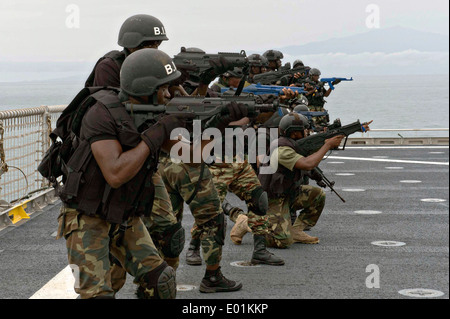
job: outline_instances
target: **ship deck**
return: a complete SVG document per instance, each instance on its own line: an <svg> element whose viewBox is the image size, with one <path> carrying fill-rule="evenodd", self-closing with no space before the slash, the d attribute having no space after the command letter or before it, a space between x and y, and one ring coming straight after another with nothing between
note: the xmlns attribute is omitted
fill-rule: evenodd
<svg viewBox="0 0 450 319"><path fill-rule="evenodd" d="M328 178L336 182L335 189L345 199L345 203L327 189L327 200L325 209L316 227L309 233L320 238L320 245L295 244L288 250L270 250L285 259L286 265L281 267L265 266L242 267L234 266L235 262L250 261L253 245L252 238L248 233L239 247L235 245L228 239L233 222L228 222L226 243L223 250L222 269L226 277L243 282L243 289L237 292L222 294L203 294L197 291L206 266L188 266L185 262L185 254L190 237L189 230L193 222L193 217L186 206L183 222L187 234L185 251L181 254L180 265L177 271L178 299L351 299L394 299L431 297L449 299L449 150L448 146L361 146L333 152L320 166ZM0 230L0 299L57 298L78 298L72 289L73 277L67 265L65 240L55 240L60 202L44 207L42 212L33 214L30 220ZM134 299L135 286L130 275L126 284L116 296L120 299ZM410 296L398 293L404 289L422 289ZM233 195L228 195L229 201L244 208L243 203ZM376 246L376 241L388 246ZM436 295L428 289L439 291Z"/></svg>

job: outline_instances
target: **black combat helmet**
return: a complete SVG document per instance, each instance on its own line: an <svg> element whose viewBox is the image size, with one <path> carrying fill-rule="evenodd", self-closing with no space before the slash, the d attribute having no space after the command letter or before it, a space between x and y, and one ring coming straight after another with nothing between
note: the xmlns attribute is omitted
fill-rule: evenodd
<svg viewBox="0 0 450 319"><path fill-rule="evenodd" d="M224 73L223 76L227 78L229 77L233 77L242 78L244 76L243 69L239 67L234 67L233 70L230 70Z"/></svg>
<svg viewBox="0 0 450 319"><path fill-rule="evenodd" d="M268 59L265 57L259 54L253 54L249 56L248 57L248 61L250 65L250 66L261 67L267 67L268 65Z"/></svg>
<svg viewBox="0 0 450 319"><path fill-rule="evenodd" d="M282 52L275 50L268 50L262 55L265 57L270 61L274 61L283 59L284 57Z"/></svg>
<svg viewBox="0 0 450 319"><path fill-rule="evenodd" d="M304 62L303 64L302 60L298 60L300 59L296 60L295 60L293 64L293 68L299 67L303 67L304 66Z"/></svg>
<svg viewBox="0 0 450 319"><path fill-rule="evenodd" d="M138 14L140 15L135 15L127 19L123 24L119 32L118 44L125 48L135 48L145 41L161 41L168 40L165 29L163 25L160 20L150 15L142 14Z"/></svg>
<svg viewBox="0 0 450 319"><path fill-rule="evenodd" d="M297 105L294 109L294 112L308 112L310 111L307 105L303 104L301 104Z"/></svg>
<svg viewBox="0 0 450 319"><path fill-rule="evenodd" d="M299 96L297 100L298 103L308 106L309 104L309 102L307 98L303 95L303 94Z"/></svg>
<svg viewBox="0 0 450 319"><path fill-rule="evenodd" d="M290 114L284 116L281 120L279 126L280 135L285 137L289 137L292 133L297 131L301 131L303 132L304 130L309 128L309 124L308 119L304 116L300 114L296 113L288 113Z"/></svg>
<svg viewBox="0 0 450 319"><path fill-rule="evenodd" d="M309 72L309 76L320 76L321 74L320 70L319 70L316 68L312 68Z"/></svg>
<svg viewBox="0 0 450 319"><path fill-rule="evenodd" d="M125 60L122 66L120 76L121 90L131 96L151 96L156 92L158 87L174 80L181 76L181 72L177 70L177 69L171 58L161 50L146 48L137 51L129 55Z"/></svg>

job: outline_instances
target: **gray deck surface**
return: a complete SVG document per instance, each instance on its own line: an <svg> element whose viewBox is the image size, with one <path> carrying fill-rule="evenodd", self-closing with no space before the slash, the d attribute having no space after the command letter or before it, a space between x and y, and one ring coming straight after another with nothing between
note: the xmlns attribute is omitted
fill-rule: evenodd
<svg viewBox="0 0 450 319"><path fill-rule="evenodd" d="M222 269L226 277L243 282L243 289L237 292L222 294L203 294L197 291L206 266L188 266L185 262L185 254L190 237L189 230L194 220L189 210L185 209L183 223L187 234L185 251L181 255L180 267L177 272L177 284L195 286L194 290L178 292L177 299L334 299L348 298L367 299L393 299L410 298L399 294L399 290L417 288L438 290L444 293L443 298L449 298L449 166L420 163L400 163L383 161L397 160L427 162L449 162L448 147L433 148L429 147L405 149L368 147L364 148L348 148L344 151L334 152L320 166L328 177L336 182L335 189L348 201L344 203L328 190L325 210L317 225L309 234L320 237L320 245L305 245L297 244L286 250L270 250L286 260L286 266L234 267L232 261L250 261L253 245L251 234L247 234L240 246L234 245L228 238L233 222L228 223L227 240L223 250ZM67 266L65 240L54 240L60 203L56 203L18 227L10 227L0 233L0 299L27 299ZM368 265L376 265L380 273L380 288L368 288L365 281L373 272L365 272ZM117 297L121 299L134 298L135 286L130 275L126 284ZM373 241L395 241L407 244L400 247L380 247L372 245ZM228 195L229 201L244 208L242 202L233 195ZM354 213L362 210L377 211L382 213L371 215ZM425 202L420 200L429 199L444 199L444 202ZM375 159L377 161L362 161L355 158ZM347 176L337 175L341 173L355 174ZM340 159L340 157L351 157L356 159ZM413 180L421 183L403 183Z"/></svg>

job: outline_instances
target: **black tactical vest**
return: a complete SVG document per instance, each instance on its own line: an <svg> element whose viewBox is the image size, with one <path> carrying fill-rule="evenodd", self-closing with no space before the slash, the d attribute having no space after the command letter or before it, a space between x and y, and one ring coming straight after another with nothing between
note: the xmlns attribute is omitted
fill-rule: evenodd
<svg viewBox="0 0 450 319"><path fill-rule="evenodd" d="M259 174L258 177L264 190L268 193L269 197L279 197L288 195L289 191L291 191L300 186L303 180L303 173L300 169L295 169L292 171L282 165L278 165L277 171L272 174ZM278 147L286 146L296 150L296 146L294 140L284 137L280 137L278 140ZM273 151L276 145L274 140L271 146L271 150ZM270 161L266 164L263 166L270 166Z"/></svg>
<svg viewBox="0 0 450 319"><path fill-rule="evenodd" d="M92 153L89 141L83 138L83 134L80 135L79 145L67 164L69 173L60 194L61 200L70 207L74 208L87 215L98 215L112 223L121 223L130 216L138 216L150 214L152 208L154 193L154 187L152 181L152 177L157 165L157 158L149 158L135 177L125 184L116 189L111 188L107 183ZM90 96L105 107L111 114L117 127L117 138L122 147L124 152L137 146L141 141L140 134L137 130L132 119L119 99L116 93L108 90L102 90Z"/></svg>

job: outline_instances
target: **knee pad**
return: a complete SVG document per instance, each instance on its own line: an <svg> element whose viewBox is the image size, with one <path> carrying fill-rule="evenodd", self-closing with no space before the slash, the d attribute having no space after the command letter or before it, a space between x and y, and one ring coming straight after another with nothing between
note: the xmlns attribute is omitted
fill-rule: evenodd
<svg viewBox="0 0 450 319"><path fill-rule="evenodd" d="M261 186L258 186L251 194L251 200L248 204L250 209L257 215L261 216L265 216L267 214L268 208L268 196Z"/></svg>
<svg viewBox="0 0 450 319"><path fill-rule="evenodd" d="M175 272L172 267L168 266L167 262L163 262L162 264L152 271L145 274L141 280L136 294L139 299L175 299L176 295L176 277Z"/></svg>
<svg viewBox="0 0 450 319"><path fill-rule="evenodd" d="M183 251L185 243L185 231L181 224L181 221L176 224L172 226L163 233L162 237L161 250L164 256L171 258L175 258L179 256L182 251Z"/></svg>

